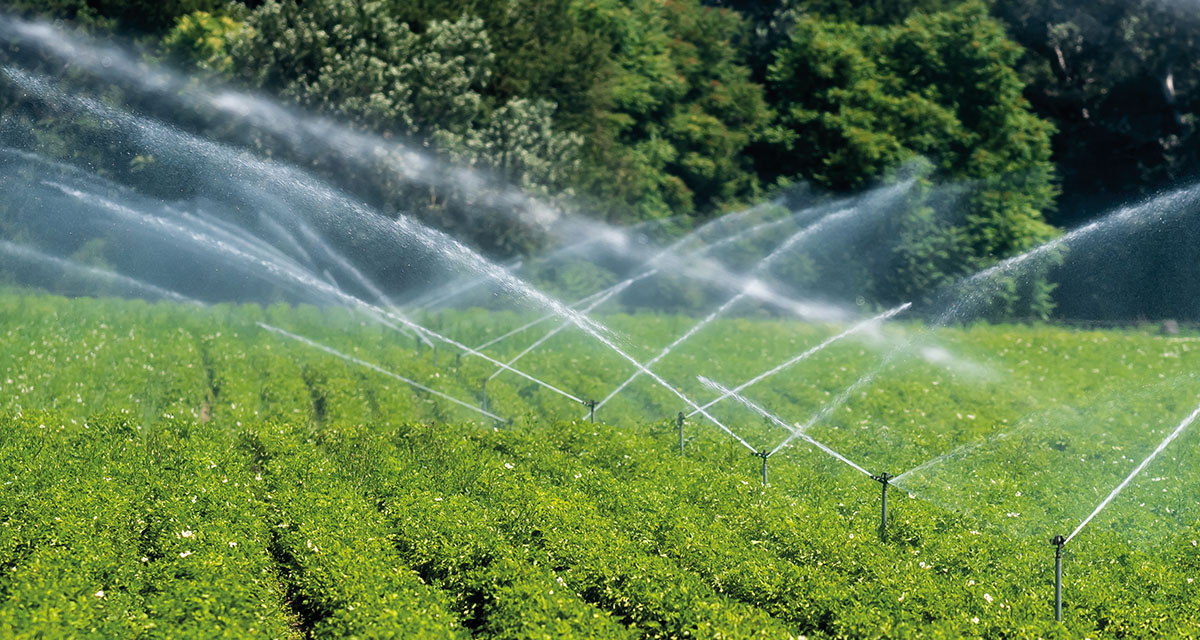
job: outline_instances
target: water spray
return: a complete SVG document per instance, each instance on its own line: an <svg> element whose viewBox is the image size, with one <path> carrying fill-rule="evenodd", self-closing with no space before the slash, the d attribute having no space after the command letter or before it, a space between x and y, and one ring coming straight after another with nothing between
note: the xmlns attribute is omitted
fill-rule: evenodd
<svg viewBox="0 0 1200 640"><path fill-rule="evenodd" d="M1088 524L1160 453L1189 426L1200 416L1200 407L1198 407L1190 414L1155 448L1152 453L1139 464L1076 528L1065 538L1064 543L1069 542Z"/></svg>
<svg viewBox="0 0 1200 640"><path fill-rule="evenodd" d="M873 477L867 470L826 445L803 432L813 421L803 427L794 427L786 423L751 400L732 390L727 389L721 384L700 375L699 380L707 386L720 392L728 397L732 397L747 407L790 432L792 434L780 444L768 452L768 456L775 454L797 437L806 441L831 456L865 475ZM752 447L751 451L757 453Z"/></svg>
<svg viewBox="0 0 1200 640"><path fill-rule="evenodd" d="M848 336L864 329L874 324L891 318L908 309L912 303L905 303L866 320L862 321L843 331L831 337L791 359L723 393L715 399L701 406L688 415L688 417L708 408L741 391L809 357L836 342Z"/></svg>
<svg viewBox="0 0 1200 640"><path fill-rule="evenodd" d="M1063 548L1068 539L1060 534L1051 539L1051 544L1055 545L1055 619L1058 623L1062 621L1062 562Z"/></svg>
<svg viewBox="0 0 1200 640"><path fill-rule="evenodd" d="M893 476L886 472L876 475L872 475L871 478L881 483L882 487L881 500L881 517L879 529L880 542L886 542L886 529L888 517L888 489Z"/></svg>
<svg viewBox="0 0 1200 640"><path fill-rule="evenodd" d="M646 364L647 368L651 367L667 356L675 349L747 297L753 294L768 295L770 290L760 280L752 279L749 284L665 347ZM847 208L828 215L815 222L802 227L778 245L751 269L751 274L766 274L773 263L797 245L831 222L843 218L856 212L857 208ZM601 407L623 390L642 373L636 370L600 402Z"/></svg>
<svg viewBox="0 0 1200 640"><path fill-rule="evenodd" d="M332 348L304 337L259 321L257 324L260 328L302 343L313 348L320 350L351 363L366 367L379 373L405 383L413 387L431 394L473 411L480 413L501 423L506 423L508 420L488 411L486 407L486 398L482 409L415 381L382 368L377 365L343 353Z"/></svg>

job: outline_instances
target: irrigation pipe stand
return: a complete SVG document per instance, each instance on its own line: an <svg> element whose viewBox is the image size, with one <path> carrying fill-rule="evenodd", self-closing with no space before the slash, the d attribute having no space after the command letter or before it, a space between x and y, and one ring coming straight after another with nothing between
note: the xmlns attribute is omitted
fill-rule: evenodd
<svg viewBox="0 0 1200 640"><path fill-rule="evenodd" d="M890 481L894 476L886 472L876 475L870 476L875 480L881 483L882 487L881 506L881 518L879 532L881 542L886 542L886 530L888 515L888 489Z"/></svg>
<svg viewBox="0 0 1200 640"><path fill-rule="evenodd" d="M1057 535L1051 540L1051 544L1055 545L1055 618L1057 622L1062 622L1062 556L1063 548L1066 542L1066 538L1061 535Z"/></svg>
<svg viewBox="0 0 1200 640"><path fill-rule="evenodd" d="M685 416L681 410L677 415L677 421L679 441L679 452L682 457L684 454L684 422Z"/></svg>
<svg viewBox="0 0 1200 640"><path fill-rule="evenodd" d="M583 403L589 408L589 418L591 423L595 424L595 414L596 410L597 402L596 400L590 400Z"/></svg>
<svg viewBox="0 0 1200 640"><path fill-rule="evenodd" d="M762 458L762 482L764 486L768 486L768 459L771 455L771 450L763 450L761 451L755 452L751 455Z"/></svg>

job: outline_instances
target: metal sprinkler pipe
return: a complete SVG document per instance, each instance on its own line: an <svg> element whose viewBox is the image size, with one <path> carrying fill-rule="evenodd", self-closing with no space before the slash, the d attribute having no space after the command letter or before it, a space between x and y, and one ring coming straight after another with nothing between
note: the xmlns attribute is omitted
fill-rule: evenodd
<svg viewBox="0 0 1200 640"><path fill-rule="evenodd" d="M1055 545L1055 619L1058 623L1062 621L1062 554L1067 538L1061 535L1058 535L1051 539L1051 544Z"/></svg>
<svg viewBox="0 0 1200 640"><path fill-rule="evenodd" d="M762 482L764 486L768 486L768 459L773 453L769 450L760 450L762 451L757 451L751 454L762 459Z"/></svg>
<svg viewBox="0 0 1200 640"><path fill-rule="evenodd" d="M481 378L481 390L482 400L481 405L484 410L487 410L488 399L486 385L487 387L488 378Z"/></svg>
<svg viewBox="0 0 1200 640"><path fill-rule="evenodd" d="M589 408L589 418L591 423L595 424L595 414L597 403L597 401L593 399L585 402L584 404Z"/></svg>
<svg viewBox="0 0 1200 640"><path fill-rule="evenodd" d="M677 415L677 421L679 440L679 452L682 457L684 454L684 422L685 416L681 410Z"/></svg>
<svg viewBox="0 0 1200 640"><path fill-rule="evenodd" d="M888 488L891 480L894 476L884 471L882 474L870 476L875 480L881 483L882 487L881 504L881 518L879 532L881 542L886 542L886 529L888 517Z"/></svg>

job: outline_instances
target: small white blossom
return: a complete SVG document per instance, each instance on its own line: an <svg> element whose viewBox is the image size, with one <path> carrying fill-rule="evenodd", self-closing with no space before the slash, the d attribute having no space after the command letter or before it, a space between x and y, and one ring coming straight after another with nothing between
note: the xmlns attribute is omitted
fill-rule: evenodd
<svg viewBox="0 0 1200 640"><path fill-rule="evenodd" d="M986 593L983 596L984 598L989 604L993 602L993 598L990 594Z"/></svg>
<svg viewBox="0 0 1200 640"><path fill-rule="evenodd" d="M95 597L100 598L104 598L105 594L104 590L99 590L95 593Z"/></svg>
<svg viewBox="0 0 1200 640"><path fill-rule="evenodd" d="M181 552L179 555L180 558L185 558L191 555L193 553L189 550L187 551Z"/></svg>

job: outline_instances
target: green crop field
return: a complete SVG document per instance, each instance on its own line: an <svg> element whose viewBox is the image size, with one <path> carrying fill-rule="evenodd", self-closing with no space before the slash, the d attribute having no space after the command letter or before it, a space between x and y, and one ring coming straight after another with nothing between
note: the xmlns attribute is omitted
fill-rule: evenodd
<svg viewBox="0 0 1200 640"><path fill-rule="evenodd" d="M929 330L904 322L840 341L744 393L806 434L769 458L769 485L762 485L761 458L698 414L684 422L682 456L675 415L688 408L671 392L641 377L588 420L586 407L509 372L496 376L486 387L490 419L380 372L263 328L264 322L476 406L495 366L447 348L433 350L345 311L310 307L198 306L105 299L70 299L10 292L0 300L0 637L387 637L406 638L1167 637L1200 635L1200 471L1195 430L1182 433L1066 548L1064 623L1053 619L1053 535L1070 533L1197 405L1200 339L1138 330L1082 331L1044 326L976 325ZM718 395L696 378L698 374L731 388L819 343L841 329L763 317L720 319L654 368L683 394L704 402ZM521 360L522 369L586 400L603 398L634 370L598 343L567 330ZM696 321L681 315L603 317L622 345L644 362ZM477 346L532 318L468 309L422 317L424 325ZM771 450L790 433L730 399L712 413L754 449ZM880 484L814 445L817 441L871 472L896 474L885 542L880 540ZM513 357L553 325L546 324L488 349L501 362Z"/></svg>

